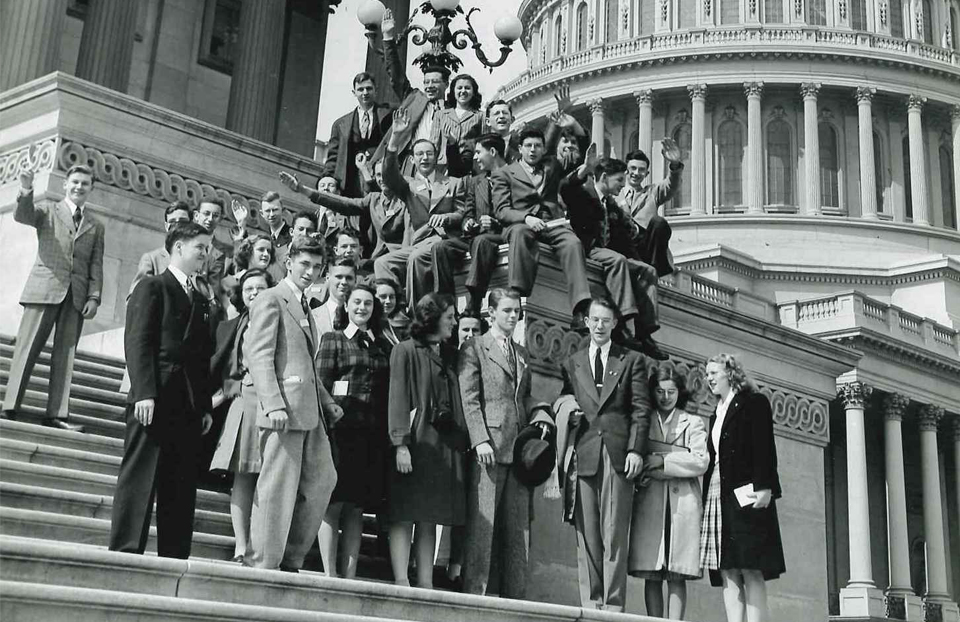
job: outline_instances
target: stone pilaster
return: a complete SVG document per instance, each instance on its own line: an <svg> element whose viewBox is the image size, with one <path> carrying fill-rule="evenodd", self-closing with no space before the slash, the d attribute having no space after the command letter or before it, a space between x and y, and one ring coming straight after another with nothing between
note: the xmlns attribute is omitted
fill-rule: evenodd
<svg viewBox="0 0 960 622"><path fill-rule="evenodd" d="M705 113L705 105L707 88L706 84L687 85L692 105L692 121L691 170L689 182L691 186L691 215L703 215L707 214L705 180L706 176L705 155L706 148Z"/></svg>
<svg viewBox="0 0 960 622"><path fill-rule="evenodd" d="M653 91L649 89L633 92L638 105L639 115L638 133L639 139L637 146L631 146L631 148L637 147L641 150L649 157L651 157L652 143L652 121Z"/></svg>
<svg viewBox="0 0 960 622"><path fill-rule="evenodd" d="M931 221L927 196L926 155L923 138L922 110L927 98L917 95L910 95L908 102L908 131L909 139L911 186L910 191L912 200L913 224L929 225Z"/></svg>
<svg viewBox="0 0 960 622"><path fill-rule="evenodd" d="M139 0L91 0L84 22L76 73L78 77L120 92L126 92L128 87L134 40L136 30Z"/></svg>
<svg viewBox="0 0 960 622"><path fill-rule="evenodd" d="M747 101L748 117L747 164L747 182L746 193L747 213L760 214L764 213L764 190L763 151L763 137L761 113L761 102L763 87L763 82L753 82L744 84Z"/></svg>
<svg viewBox="0 0 960 622"><path fill-rule="evenodd" d="M876 174L874 160L874 147L872 121L872 101L877 89L870 87L862 86L857 88L856 95L858 110L859 148L861 217L865 219L877 220Z"/></svg>
<svg viewBox="0 0 960 622"><path fill-rule="evenodd" d="M821 211L821 193L819 147L818 118L818 95L821 85L817 83L802 83L801 88L804 113L804 151L805 191L804 211L806 215L819 215Z"/></svg>
<svg viewBox="0 0 960 622"><path fill-rule="evenodd" d="M285 0L261 0L257 2L246 2L242 4L239 43L239 57L233 71L227 117L227 128L263 142L273 143L275 135L280 72L283 47L283 39L286 5Z"/></svg>
<svg viewBox="0 0 960 622"><path fill-rule="evenodd" d="M604 102L600 97L591 101L589 105L592 117L591 132L591 136L592 142L596 144L598 155L603 155L605 135L605 111Z"/></svg>
<svg viewBox="0 0 960 622"><path fill-rule="evenodd" d="M954 220L957 229L960 229L960 104L954 104L951 108L951 137L953 158L954 200Z"/></svg>
<svg viewBox="0 0 960 622"><path fill-rule="evenodd" d="M4 91L57 70L60 62L61 40L66 14L67 0L36 0L24 1L17 0L3 3L2 18L0 22L0 91Z"/></svg>

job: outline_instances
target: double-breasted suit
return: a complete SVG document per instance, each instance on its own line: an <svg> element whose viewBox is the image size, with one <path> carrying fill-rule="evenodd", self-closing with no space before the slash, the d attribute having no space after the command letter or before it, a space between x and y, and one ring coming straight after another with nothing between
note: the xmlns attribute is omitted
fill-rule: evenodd
<svg viewBox="0 0 960 622"><path fill-rule="evenodd" d="M157 495L157 551L160 556L187 558L191 548L197 479L201 457L202 417L211 411L211 396L213 392L209 363L215 347L209 329L209 304L195 289L189 294L170 268L162 273L142 280L128 302L124 332L124 351L131 384L127 397L124 455L119 472L114 500L109 549L142 554L146 546L154 500ZM152 423L143 426L134 416L135 404L148 398L155 402Z"/></svg>
<svg viewBox="0 0 960 622"><path fill-rule="evenodd" d="M530 391L531 376L525 348L492 330L467 342L461 347L459 369L460 388L471 449L489 442L495 453L495 465L473 464L467 491L467 518L464 587L467 593L485 594L489 588L503 597L523 599L526 593L532 490L517 479L512 468L515 441L521 429L530 423L544 422L553 425L547 404L534 400ZM492 558L498 559L499 578L490 586L490 568ZM510 361L499 342L501 338L509 341Z"/></svg>
<svg viewBox="0 0 960 622"><path fill-rule="evenodd" d="M627 455L631 452L643 454L646 449L651 410L644 356L610 343L602 386L598 389L588 347L578 351L562 365L563 395L573 395L583 414L578 426L572 431L577 475L574 520L578 538L578 568L582 605L621 612L625 604L629 532L634 484L624 476Z"/></svg>
<svg viewBox="0 0 960 622"><path fill-rule="evenodd" d="M389 106L375 103L368 112L370 116L370 125L366 136L361 132L360 113L357 108L337 119L332 126L324 168L323 176L332 176L337 179L344 196L354 198L363 197L365 193L361 176L356 166L355 157L362 152L371 157L392 124L392 116Z"/></svg>
<svg viewBox="0 0 960 622"><path fill-rule="evenodd" d="M35 229L38 241L37 258L22 292L20 300L23 310L3 403L3 411L15 411L20 405L31 374L41 350L55 326L46 416L51 419L68 417L69 397L75 351L83 326L82 310L89 300L101 301L103 278L104 226L86 207L82 211L82 219L78 229L73 222L74 206L67 201L34 203L33 191L19 194L13 220Z"/></svg>
<svg viewBox="0 0 960 622"><path fill-rule="evenodd" d="M316 536L337 480L327 429L334 422L326 420L325 413L332 414L335 403L317 377L315 362L319 339L311 315L304 310L307 298L288 278L277 285L261 293L250 306L250 318L242 350L257 393L257 424L260 429L261 465L251 520L251 546L254 552L246 562L257 567L271 569L279 567L299 569ZM272 429L268 414L284 410L288 419L283 430Z"/></svg>

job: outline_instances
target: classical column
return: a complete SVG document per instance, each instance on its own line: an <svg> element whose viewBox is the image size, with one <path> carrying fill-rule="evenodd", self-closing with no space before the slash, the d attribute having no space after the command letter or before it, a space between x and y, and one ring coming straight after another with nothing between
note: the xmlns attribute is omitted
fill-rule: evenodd
<svg viewBox="0 0 960 622"><path fill-rule="evenodd" d="M604 151L605 128L604 125L604 104L602 98L598 98L591 101L589 105L592 117L591 134L592 142L597 145L598 155L602 156Z"/></svg>
<svg viewBox="0 0 960 622"><path fill-rule="evenodd" d="M692 130L690 159L691 163L690 183L691 187L691 215L706 215L705 168L705 153L706 149L705 136L705 104L707 85L703 84L687 85L692 104Z"/></svg>
<svg viewBox="0 0 960 622"><path fill-rule="evenodd" d="M653 91L649 89L634 92L634 96L638 104L639 112L639 121L638 130L639 140L637 145L630 148L637 147L641 150L649 157L651 157L652 143L652 112Z"/></svg>
<svg viewBox="0 0 960 622"><path fill-rule="evenodd" d="M877 220L876 175L874 157L874 147L872 121L872 100L877 90L871 87L862 86L857 88L856 95L858 107L859 151L861 217L866 219Z"/></svg>
<svg viewBox="0 0 960 622"><path fill-rule="evenodd" d="M908 131L909 139L911 186L910 190L912 199L913 223L927 225L931 222L927 197L926 160L926 151L924 147L922 121L922 108L926 101L926 97L911 95L908 101Z"/></svg>
<svg viewBox="0 0 960 622"><path fill-rule="evenodd" d="M838 395L845 409L846 429L847 483L848 507L849 556L850 576L848 583L840 593L841 617L882 617L884 612L882 593L876 588L872 575L872 561L868 495L864 407L872 388L858 381L838 384Z"/></svg>
<svg viewBox="0 0 960 622"><path fill-rule="evenodd" d="M801 88L804 113L804 160L806 195L805 200L805 214L815 216L821 214L821 195L817 98L821 85L817 83L802 83Z"/></svg>
<svg viewBox="0 0 960 622"><path fill-rule="evenodd" d="M32 0L4 2L0 27L0 91L4 91L57 70L60 64L61 40L66 14L67 0Z"/></svg>
<svg viewBox="0 0 960 622"><path fill-rule="evenodd" d="M84 21L76 72L78 77L120 92L127 92L138 12L139 0L91 0L87 14Z"/></svg>
<svg viewBox="0 0 960 622"><path fill-rule="evenodd" d="M759 214L764 212L763 171L763 157L761 107L761 101L763 86L763 82L751 82L744 84L747 99L748 119L747 164L747 187L746 191L747 213Z"/></svg>
<svg viewBox="0 0 960 622"><path fill-rule="evenodd" d="M937 432L939 422L944 413L944 408L929 404L921 408L918 416L919 420L921 449L924 536L925 540L927 579L927 592L924 597L928 602L939 603L950 601L946 573L946 560L942 503L940 481Z"/></svg>
<svg viewBox="0 0 960 622"><path fill-rule="evenodd" d="M277 120L277 105L282 54L286 4L286 0L261 0L257 2L243 2L241 10L239 44L239 57L234 67L226 123L227 128L258 140L271 143L274 139Z"/></svg>
<svg viewBox="0 0 960 622"><path fill-rule="evenodd" d="M957 229L960 229L960 104L956 104L951 107L952 140L954 192L954 220ZM958 503L960 503L960 496L958 496Z"/></svg>
<svg viewBox="0 0 960 622"><path fill-rule="evenodd" d="M887 499L889 566L889 586L886 592L888 599L897 599L904 602L904 610L907 620L922 620L921 600L915 595L911 584L904 467L904 456L902 434L902 419L909 400L905 395L893 393L886 396L883 404L885 420L884 450Z"/></svg>

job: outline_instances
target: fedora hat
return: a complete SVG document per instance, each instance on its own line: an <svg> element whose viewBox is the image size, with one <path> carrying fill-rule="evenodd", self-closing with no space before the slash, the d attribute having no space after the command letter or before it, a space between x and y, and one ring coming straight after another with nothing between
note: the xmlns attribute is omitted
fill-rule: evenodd
<svg viewBox="0 0 960 622"><path fill-rule="evenodd" d="M556 463L556 445L555 432L551 426L544 432L539 425L529 424L519 432L514 445L513 465L515 474L518 480L525 485L532 488L543 484L549 477Z"/></svg>

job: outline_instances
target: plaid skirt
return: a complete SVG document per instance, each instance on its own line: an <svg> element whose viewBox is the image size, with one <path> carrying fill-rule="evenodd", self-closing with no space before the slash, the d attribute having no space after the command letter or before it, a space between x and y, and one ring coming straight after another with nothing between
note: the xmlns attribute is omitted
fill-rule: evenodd
<svg viewBox="0 0 960 622"><path fill-rule="evenodd" d="M721 544L722 522L721 499L720 468L717 463L709 483L701 526L700 551L700 567L710 570L718 570L720 566L721 554Z"/></svg>

